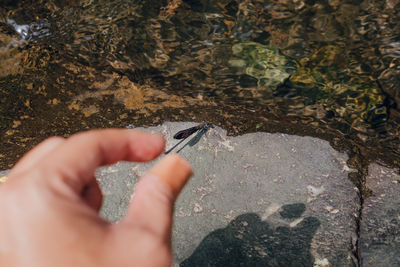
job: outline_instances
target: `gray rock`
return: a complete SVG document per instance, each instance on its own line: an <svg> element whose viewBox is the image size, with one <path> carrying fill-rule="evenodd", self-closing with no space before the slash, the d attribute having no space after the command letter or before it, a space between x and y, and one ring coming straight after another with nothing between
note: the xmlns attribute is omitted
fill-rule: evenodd
<svg viewBox="0 0 400 267"><path fill-rule="evenodd" d="M363 218L361 224L361 251L362 261L364 266L378 267L382 266L400 266L400 177L395 169L389 169L377 164L371 164L369 167L369 173L366 182L366 186L373 191L373 195L364 201Z"/></svg>
<svg viewBox="0 0 400 267"><path fill-rule="evenodd" d="M227 137L225 131L217 127L209 130L193 147L186 146L180 154L192 164L195 174L185 188L177 201L173 233L174 265L190 266L348 266L352 261L352 245L355 239L356 226L355 221L359 207L357 191L347 177L350 170L346 164L347 156L334 150L327 142L315 138L292 136L281 134L256 133L235 137ZM115 165L99 169L96 174L106 198L100 214L111 221L119 220L125 213L131 197L133 188L138 180L153 163L140 164L122 162ZM166 123L161 126L146 129L147 131L160 132L166 136L168 148L177 141L171 138L176 131L195 125L191 123Z"/></svg>
<svg viewBox="0 0 400 267"><path fill-rule="evenodd" d="M5 175L6 177L9 172L9 170L1 170L0 173L0 184L3 182L5 182L5 179L2 177L4 177Z"/></svg>

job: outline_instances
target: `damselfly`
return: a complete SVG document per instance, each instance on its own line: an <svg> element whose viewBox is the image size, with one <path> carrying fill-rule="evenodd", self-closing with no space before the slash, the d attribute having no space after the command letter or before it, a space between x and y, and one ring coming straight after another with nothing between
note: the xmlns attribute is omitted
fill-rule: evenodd
<svg viewBox="0 0 400 267"><path fill-rule="evenodd" d="M203 122L198 125L178 132L172 137L175 139L181 139L180 141L171 148L165 152L165 155L169 153L185 140L190 136L195 133L198 132L198 134L186 144L176 152L178 153L188 144L192 146L198 142L198 141L201 137L209 128L213 127L213 125L209 123L205 122Z"/></svg>

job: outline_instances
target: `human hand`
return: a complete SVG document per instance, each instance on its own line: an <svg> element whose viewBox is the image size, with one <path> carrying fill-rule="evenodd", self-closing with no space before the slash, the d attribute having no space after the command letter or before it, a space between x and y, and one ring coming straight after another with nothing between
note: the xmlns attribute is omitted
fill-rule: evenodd
<svg viewBox="0 0 400 267"><path fill-rule="evenodd" d="M117 224L111 224L98 215L102 200L101 191L94 177L94 172L97 167L114 163L120 160L142 162L152 160L164 150L165 142L161 136L137 131L109 129L90 131L74 135L67 139L55 137L46 140L24 156L11 171L6 182L0 186L0 266L38 266L42 267L51 266L97 267L106 266L170 266L172 261L171 248L171 230L174 201L193 172L188 163L176 155L169 155L160 160L138 183L126 216Z"/></svg>

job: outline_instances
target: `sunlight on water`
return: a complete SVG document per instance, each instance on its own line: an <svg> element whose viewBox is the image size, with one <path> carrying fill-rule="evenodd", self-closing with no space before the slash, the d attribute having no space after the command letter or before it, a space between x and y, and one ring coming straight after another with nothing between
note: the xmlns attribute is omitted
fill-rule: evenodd
<svg viewBox="0 0 400 267"><path fill-rule="evenodd" d="M98 127L157 124L165 120L208 120L228 129L235 134L258 130L286 132L319 136L338 144L343 142L357 148L365 157L378 158L390 164L398 165L400 156L399 110L400 102L400 41L399 22L400 1L394 0L336 0L324 1L302 0L248 0L196 1L192 0L136 1L76 0L72 1L10 1L0 7L0 88L1 97L0 116L3 139L0 160L3 169L12 165L17 157L43 138L55 134L67 136L76 131Z"/></svg>

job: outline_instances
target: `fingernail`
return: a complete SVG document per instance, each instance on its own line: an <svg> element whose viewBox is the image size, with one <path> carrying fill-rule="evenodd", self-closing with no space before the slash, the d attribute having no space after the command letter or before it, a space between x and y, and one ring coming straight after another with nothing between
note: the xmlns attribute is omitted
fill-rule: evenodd
<svg viewBox="0 0 400 267"><path fill-rule="evenodd" d="M166 156L157 163L148 173L156 176L170 188L175 197L177 197L182 189L185 185L190 177L193 173L192 169L189 163L177 154L171 154Z"/></svg>

